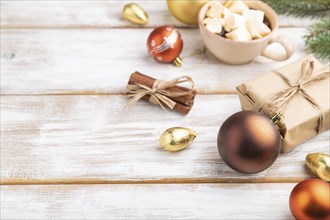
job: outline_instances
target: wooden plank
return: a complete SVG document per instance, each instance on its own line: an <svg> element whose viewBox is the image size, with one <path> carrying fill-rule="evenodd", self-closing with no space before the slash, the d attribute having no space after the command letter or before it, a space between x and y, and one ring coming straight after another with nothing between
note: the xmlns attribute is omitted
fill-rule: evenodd
<svg viewBox="0 0 330 220"><path fill-rule="evenodd" d="M166 185L162 184L116 185L55 185L49 186L45 185L39 186L1 186L1 219L248 219L292 219L288 204L289 196L294 184L286 184L188 184L180 185L174 184Z"/></svg>
<svg viewBox="0 0 330 220"><path fill-rule="evenodd" d="M4 28L119 28L138 27L129 23L121 18L122 7L130 1L44 1L37 1L1 1L1 27ZM150 18L149 24L145 27L154 27L166 24L178 27L187 27L187 26L174 18L169 12L165 1L141 1L137 0L136 2L142 6L148 13ZM280 16L279 20L281 27L304 27L313 23L317 20L316 19L312 20L308 18L296 18L284 16Z"/></svg>
<svg viewBox="0 0 330 220"><path fill-rule="evenodd" d="M1 96L1 184L43 184L66 183L108 183L153 182L162 183L179 182L184 183L219 182L294 182L310 176L304 166L304 159L307 154L313 152L329 152L329 132L324 133L300 146L290 153L281 155L272 167L266 171L255 175L244 175L233 171L227 167L218 155L216 140L219 127L228 116L240 110L238 97L234 95L198 95L191 113L185 117L177 113L171 112L165 112L157 106L153 106L145 102L138 103L130 109L123 108L128 103L125 98L118 96ZM183 126L196 130L199 135L191 146L184 150L176 153L165 152L160 148L158 140L161 133L168 128L175 126Z"/></svg>
<svg viewBox="0 0 330 220"><path fill-rule="evenodd" d="M190 75L195 81L198 92L206 94L213 93L235 93L235 87L243 82L254 78L271 70L291 62L306 55L304 51L304 43L302 37L305 30L301 28L286 28L280 30L280 33L290 36L296 44L296 52L292 58L284 62L276 62L260 57L248 64L235 66L221 63L208 51L205 56L200 54L192 57L187 56L202 50L204 45L197 29L183 29L182 33L185 44L182 56L185 63L185 68L180 68L170 64L160 64L153 60L147 53L145 43L151 29L123 29L101 30L2 30L1 43L1 94L115 94L124 92L129 76L133 71L137 70L161 79L170 79L182 75ZM275 49L279 49L280 45L272 45Z"/></svg>

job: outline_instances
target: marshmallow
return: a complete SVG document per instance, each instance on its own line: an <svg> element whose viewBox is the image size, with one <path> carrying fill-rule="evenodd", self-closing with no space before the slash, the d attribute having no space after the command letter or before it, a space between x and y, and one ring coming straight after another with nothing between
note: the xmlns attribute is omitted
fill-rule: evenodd
<svg viewBox="0 0 330 220"><path fill-rule="evenodd" d="M233 13L226 15L224 18L224 27L227 32L229 32L240 27L244 27L246 25L246 21L244 17L240 15L235 13Z"/></svg>
<svg viewBox="0 0 330 220"><path fill-rule="evenodd" d="M218 2L212 2L209 9L208 8L207 14L206 12L207 17L216 18L221 18L225 15L230 13L230 11L221 4Z"/></svg>
<svg viewBox="0 0 330 220"><path fill-rule="evenodd" d="M208 10L207 9L206 18L202 21L208 31L218 34L228 32L225 36L226 38L237 41L248 41L254 39L262 38L271 32L271 30L268 26L263 23L264 19L264 12L259 10L250 9L243 1L235 0L227 1L225 5L215 1L212 2Z"/></svg>
<svg viewBox="0 0 330 220"><path fill-rule="evenodd" d="M268 26L263 23L255 22L247 22L247 24L246 26L248 31L253 38L257 38L258 39L263 37L270 33L271 31Z"/></svg>
<svg viewBox="0 0 330 220"><path fill-rule="evenodd" d="M262 23L264 19L264 12L259 10L255 10L247 9L249 10L244 10L242 13L242 15L247 21L252 22L257 22Z"/></svg>
<svg viewBox="0 0 330 220"><path fill-rule="evenodd" d="M250 34L245 27L242 27L238 28L231 32L226 34L225 36L229 39L236 41L247 41L252 40L252 38Z"/></svg>
<svg viewBox="0 0 330 220"><path fill-rule="evenodd" d="M245 10L247 10L250 8L242 1L238 1L232 0L234 1L228 1L225 5L229 10L230 11L233 13L234 13L243 14L241 13Z"/></svg>
<svg viewBox="0 0 330 220"><path fill-rule="evenodd" d="M221 33L222 31L222 27L224 23L223 19L209 18L205 18L203 21L203 22L206 27L206 29L213 33Z"/></svg>

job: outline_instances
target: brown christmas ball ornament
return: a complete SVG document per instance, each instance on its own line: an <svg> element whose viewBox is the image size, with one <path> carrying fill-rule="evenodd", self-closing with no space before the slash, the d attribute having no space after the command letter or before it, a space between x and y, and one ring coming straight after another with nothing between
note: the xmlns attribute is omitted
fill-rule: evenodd
<svg viewBox="0 0 330 220"><path fill-rule="evenodd" d="M162 63L166 63L173 62L177 66L182 66L182 61L179 56L183 48L183 42L181 38L181 35L177 29L172 26L164 25L166 26L161 26L154 29L150 34L148 38L147 43L148 50L155 60Z"/></svg>
<svg viewBox="0 0 330 220"><path fill-rule="evenodd" d="M330 220L330 184L323 180L315 178L311 178L303 181L297 184L293 189L290 195L289 203L292 214L296 219L313 220Z"/></svg>
<svg viewBox="0 0 330 220"><path fill-rule="evenodd" d="M225 121L220 128L218 135L218 150L221 157L226 164L233 169L239 172L249 174L261 172L271 166L277 158L280 152L281 144L281 138L277 127L269 118L258 112L254 111L242 111L234 114Z"/></svg>

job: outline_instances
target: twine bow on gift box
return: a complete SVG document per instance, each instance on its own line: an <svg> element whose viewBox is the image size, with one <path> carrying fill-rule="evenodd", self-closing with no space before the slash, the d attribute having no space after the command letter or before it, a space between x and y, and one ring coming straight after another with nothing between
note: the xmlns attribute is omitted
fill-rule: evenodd
<svg viewBox="0 0 330 220"><path fill-rule="evenodd" d="M137 83L132 84L128 84L126 88L127 97L131 98L127 106L129 107L145 96L150 94L149 102L156 105L160 105L164 110L166 110L165 106L171 109L178 103L170 98L185 96L191 94L194 90L194 86L195 86L194 82L191 77L187 76L183 76L179 77L173 79L169 81L164 81L156 79L151 88L147 86ZM180 92L172 92L166 89L187 82L191 85L187 92L184 91Z"/></svg>
<svg viewBox="0 0 330 220"><path fill-rule="evenodd" d="M301 68L301 75L297 83L294 83L278 71L273 71L276 75L283 79L289 86L288 88L284 90L277 93L270 98L268 102L261 102L266 104L270 111L272 115L280 114L284 112L287 106L293 98L298 92L319 112L319 116L317 132L319 133L322 131L323 125L324 115L323 115L321 106L317 103L315 99L308 94L305 88L320 81L327 79L330 75L329 68L329 63L326 67L322 68L328 70L318 75L313 74L314 66L314 62L307 60L302 63ZM263 105L256 104L257 110L261 109Z"/></svg>

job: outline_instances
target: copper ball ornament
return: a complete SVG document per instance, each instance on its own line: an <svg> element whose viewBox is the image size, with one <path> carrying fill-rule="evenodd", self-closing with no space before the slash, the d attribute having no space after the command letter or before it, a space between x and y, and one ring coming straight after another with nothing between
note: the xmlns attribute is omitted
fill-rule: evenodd
<svg viewBox="0 0 330 220"><path fill-rule="evenodd" d="M148 50L155 60L162 63L166 63L173 62L175 65L180 66L182 65L182 61L179 56L183 48L183 42L181 38L181 35L177 29L172 26L164 25L166 26L161 26L154 29L150 34L148 38L147 43Z"/></svg>
<svg viewBox="0 0 330 220"><path fill-rule="evenodd" d="M330 220L330 184L323 180L314 178L310 178L303 181L297 184L293 189L290 195L289 202L290 209L292 214L296 219L313 220Z"/></svg>
<svg viewBox="0 0 330 220"><path fill-rule="evenodd" d="M260 172L271 166L275 161L280 153L281 143L281 138L277 126L268 118L259 112L253 111L242 111L234 114L227 119L222 125L219 130L217 144L218 142L218 150L221 157L226 164L233 169L241 173L252 174Z"/></svg>

